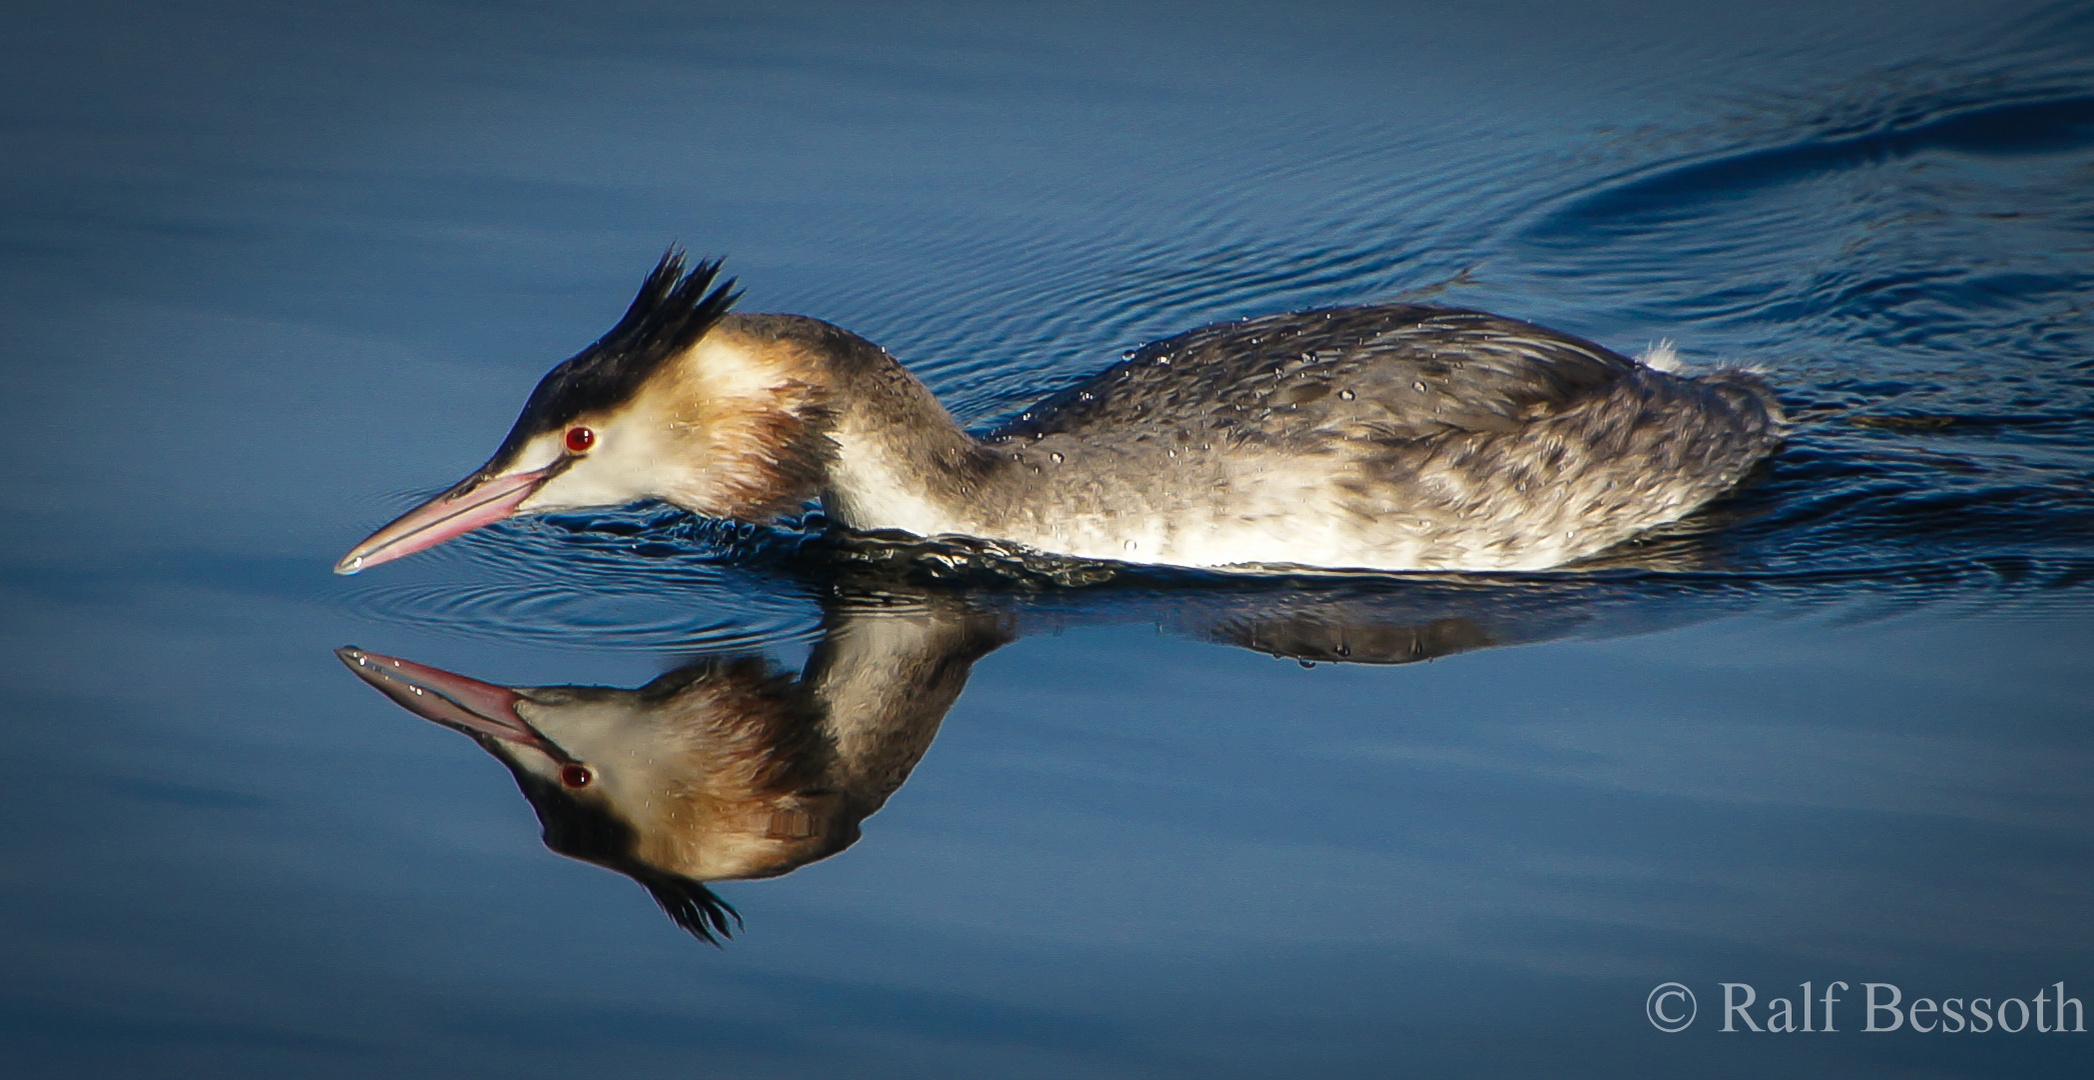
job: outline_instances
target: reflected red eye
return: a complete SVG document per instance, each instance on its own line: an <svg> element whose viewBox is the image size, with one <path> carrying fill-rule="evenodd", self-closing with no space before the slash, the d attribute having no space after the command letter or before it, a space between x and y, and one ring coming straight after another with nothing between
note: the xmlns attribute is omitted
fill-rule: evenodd
<svg viewBox="0 0 2094 1080"><path fill-rule="evenodd" d="M595 441L595 434L590 428L580 426L569 429L565 434L565 445L568 451L577 454L585 452L590 449Z"/></svg>
<svg viewBox="0 0 2094 1080"><path fill-rule="evenodd" d="M593 780L593 774L587 767L579 764L569 764L562 767L559 774L560 781L563 786L572 789L578 789L588 786Z"/></svg>

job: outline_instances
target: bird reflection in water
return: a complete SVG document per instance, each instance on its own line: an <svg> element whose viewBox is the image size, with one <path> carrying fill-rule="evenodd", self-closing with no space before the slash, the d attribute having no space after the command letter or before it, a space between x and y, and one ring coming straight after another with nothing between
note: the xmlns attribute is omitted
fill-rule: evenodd
<svg viewBox="0 0 2094 1080"><path fill-rule="evenodd" d="M778 876L846 849L920 761L979 658L1026 633L1088 622L1150 621L1171 631L1303 662L1407 663L1485 647L1573 636L1610 635L1712 616L1709 605L1640 588L1621 593L1590 581L1578 586L1436 587L1416 581L1394 590L1202 590L1102 603L1082 590L1026 599L927 591L834 597L826 605L820 639L797 676L757 657L701 658L635 689L576 686L506 687L348 646L336 653L362 679L419 716L466 734L507 765L541 820L544 842L555 852L621 872L642 884L680 927L715 945L740 924L735 909L710 890L708 882Z"/></svg>
<svg viewBox="0 0 2094 1080"><path fill-rule="evenodd" d="M336 653L358 676L417 715L469 735L508 767L541 821L544 843L557 853L615 870L641 883L679 926L716 945L740 916L705 883L776 876L833 854L857 841L860 822L880 808L919 761L967 679L972 662L1007 640L996 619L953 605L915 605L904 608L854 607L831 613L821 640L796 678L758 657L710 658L693 662L635 689L575 686L506 687L348 646Z"/></svg>

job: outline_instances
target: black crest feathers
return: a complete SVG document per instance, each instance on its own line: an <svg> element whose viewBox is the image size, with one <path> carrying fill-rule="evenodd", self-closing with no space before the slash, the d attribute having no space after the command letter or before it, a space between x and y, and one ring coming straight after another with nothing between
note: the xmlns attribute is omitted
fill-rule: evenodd
<svg viewBox="0 0 2094 1080"><path fill-rule="evenodd" d="M645 280L631 305L613 328L585 350L554 367L539 381L509 434L482 472L488 474L508 464L530 439L560 427L584 413L608 408L630 398L666 361L691 347L718 323L739 296L732 278L717 281L721 261L701 261L687 268L684 252L671 246Z"/></svg>
<svg viewBox="0 0 2094 1080"><path fill-rule="evenodd" d="M678 875L663 873L634 873L633 877L646 888L662 909L677 925L704 942L719 947L724 939L731 937L730 918L736 930L742 926L740 913L702 883Z"/></svg>

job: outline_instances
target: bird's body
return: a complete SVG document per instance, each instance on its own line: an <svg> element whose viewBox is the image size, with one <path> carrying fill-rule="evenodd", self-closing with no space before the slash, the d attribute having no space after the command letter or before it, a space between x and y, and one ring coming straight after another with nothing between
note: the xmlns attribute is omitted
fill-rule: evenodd
<svg viewBox="0 0 2094 1080"><path fill-rule="evenodd" d="M892 426L890 438L853 439L824 502L851 527L991 537L1078 557L1193 566L1284 564L1405 570L1537 569L1562 564L1682 515L1734 485L1778 440L1779 413L1757 380L1730 372L1693 380L1653 369L1580 340L1503 318L1453 309L1397 305L1315 311L1205 327L1146 347L1099 375L1042 403L955 453L951 437L921 438L943 415Z"/></svg>
<svg viewBox="0 0 2094 1080"><path fill-rule="evenodd" d="M1389 570L1536 570L1576 560L1688 513L1731 488L1779 445L1783 417L1763 382L1737 370L1690 378L1654 368L1578 338L1482 312L1407 304L1336 308L1207 326L1156 343L980 437L964 433L926 388L880 348L831 324L796 316L725 314L726 296L667 258L617 330L546 377L494 461L456 488L379 532L343 561L345 571L424 547L510 512L660 499L712 516L758 521L793 512L817 496L828 515L855 529L989 538L1077 557L1202 567L1308 566Z"/></svg>

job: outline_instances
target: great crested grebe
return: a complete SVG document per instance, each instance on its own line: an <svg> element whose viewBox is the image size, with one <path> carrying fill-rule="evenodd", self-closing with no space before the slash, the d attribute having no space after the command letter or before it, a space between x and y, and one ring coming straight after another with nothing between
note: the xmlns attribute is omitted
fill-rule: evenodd
<svg viewBox="0 0 2094 1080"><path fill-rule="evenodd" d="M543 377L493 458L458 484L370 535L335 567L351 574L516 514L660 500L709 516L760 523L793 513L818 496L827 515L854 529L991 538L1070 556L1198 567L1288 565L1385 570L1538 570L1573 561L1688 513L1732 488L1779 445L1784 421L1770 390L1755 376L1730 369L1688 379L1569 335L1478 311L1405 304L1342 307L1215 324L1159 341L979 438L962 430L926 387L879 347L833 325L802 316L729 314L732 280L716 284L717 261L689 268L672 248L611 332Z"/></svg>
<svg viewBox="0 0 2094 1080"><path fill-rule="evenodd" d="M618 871L643 884L678 925L715 945L738 917L705 883L777 876L845 849L860 838L860 825L899 789L928 748L977 660L1012 637L996 616L937 601L898 605L890 595L883 604L826 603L820 637L797 679L755 657L702 659L633 690L583 686L507 687L349 646L335 651L353 672L412 713L470 736L507 766L538 813L546 845L559 853Z"/></svg>

